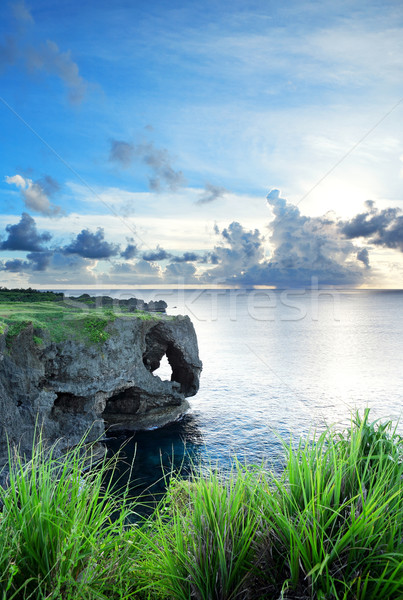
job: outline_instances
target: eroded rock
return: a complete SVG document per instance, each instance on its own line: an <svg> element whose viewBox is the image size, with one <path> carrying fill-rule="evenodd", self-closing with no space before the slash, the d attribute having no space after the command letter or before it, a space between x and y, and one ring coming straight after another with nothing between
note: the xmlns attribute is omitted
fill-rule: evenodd
<svg viewBox="0 0 403 600"><path fill-rule="evenodd" d="M42 427L44 437L51 443L62 437L61 448L75 445L89 429L88 440L92 441L104 435L105 430L138 430L161 426L179 417L188 407L187 397L197 393L202 365L199 359L196 335L189 317L177 316L146 320L120 317L107 325L110 336L103 344L87 344L71 340L58 343L52 342L43 335L43 343L39 345L34 342L34 331L30 325L14 339L10 348L6 348L5 335L0 335L0 462L5 462L7 449L6 439L20 446L21 451L29 455L35 427ZM154 374L165 354L172 369L171 381L164 381Z"/></svg>

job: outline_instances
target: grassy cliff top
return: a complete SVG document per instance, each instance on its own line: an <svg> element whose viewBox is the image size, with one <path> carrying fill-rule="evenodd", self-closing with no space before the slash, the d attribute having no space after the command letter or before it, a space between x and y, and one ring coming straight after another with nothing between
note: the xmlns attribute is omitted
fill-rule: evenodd
<svg viewBox="0 0 403 600"><path fill-rule="evenodd" d="M73 339L90 343L103 343L110 335L105 329L107 325L118 317L129 319L156 320L161 318L160 314L138 311L129 312L123 309L101 308L92 308L83 304L66 301L41 301L25 302L0 302L0 334L6 333L7 346L11 347L13 339L31 323L34 329L34 340L39 346L42 342L43 332L47 332L51 340L57 342Z"/></svg>

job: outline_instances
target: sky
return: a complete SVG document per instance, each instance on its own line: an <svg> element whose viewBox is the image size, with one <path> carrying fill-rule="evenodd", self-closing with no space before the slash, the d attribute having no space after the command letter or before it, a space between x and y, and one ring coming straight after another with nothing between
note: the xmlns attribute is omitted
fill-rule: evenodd
<svg viewBox="0 0 403 600"><path fill-rule="evenodd" d="M306 288L313 285L347 288L403 288L403 5L400 0L243 1L115 0L29 0L0 3L0 286L67 289L80 287L119 288L149 286Z"/></svg>

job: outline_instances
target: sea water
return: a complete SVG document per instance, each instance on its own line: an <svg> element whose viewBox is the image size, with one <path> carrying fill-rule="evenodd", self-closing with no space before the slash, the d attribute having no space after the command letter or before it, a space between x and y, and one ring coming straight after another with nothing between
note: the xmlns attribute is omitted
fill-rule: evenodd
<svg viewBox="0 0 403 600"><path fill-rule="evenodd" d="M98 290L97 293L122 298L133 296L149 300L164 299L168 304L167 314L188 314L195 326L203 368L199 392L190 402L190 410L183 419L160 430L137 433L124 449L128 460L136 453L134 479L141 485L160 478L162 470L181 465L185 473L191 461L202 466L217 465L224 470L229 468L234 457L247 464L259 464L264 461L276 466L282 459L282 441L297 440L315 430L320 431L330 424L342 429L349 425L352 412L371 408L371 418L399 420L402 414L403 378L402 360L403 352L403 291L272 290L249 290ZM170 379L170 366L165 362L155 374L164 379ZM117 440L111 444L118 446L122 440Z"/></svg>

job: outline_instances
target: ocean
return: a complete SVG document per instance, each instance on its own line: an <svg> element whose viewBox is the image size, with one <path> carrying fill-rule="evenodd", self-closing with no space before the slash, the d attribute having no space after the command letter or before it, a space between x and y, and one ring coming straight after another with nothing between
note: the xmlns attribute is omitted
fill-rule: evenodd
<svg viewBox="0 0 403 600"><path fill-rule="evenodd" d="M224 470L229 469L235 455L242 463L253 464L269 463L275 469L282 461L282 441L298 440L313 431L320 431L330 424L342 429L348 426L353 412L371 408L371 419L400 419L402 415L403 377L402 361L403 351L403 291L273 290L99 290L95 293L124 298L132 296L149 300L164 299L168 305L167 314L189 314L196 329L203 368L200 390L190 401L190 411L183 419L162 429L136 434L124 450L129 458L136 452L136 467L133 477L140 485L161 478L161 464L167 469L181 465L185 473L192 462L202 466L217 466ZM164 379L171 376L167 362L156 373ZM118 447L122 440L117 440L110 445ZM403 425L399 423L398 429L403 434Z"/></svg>

